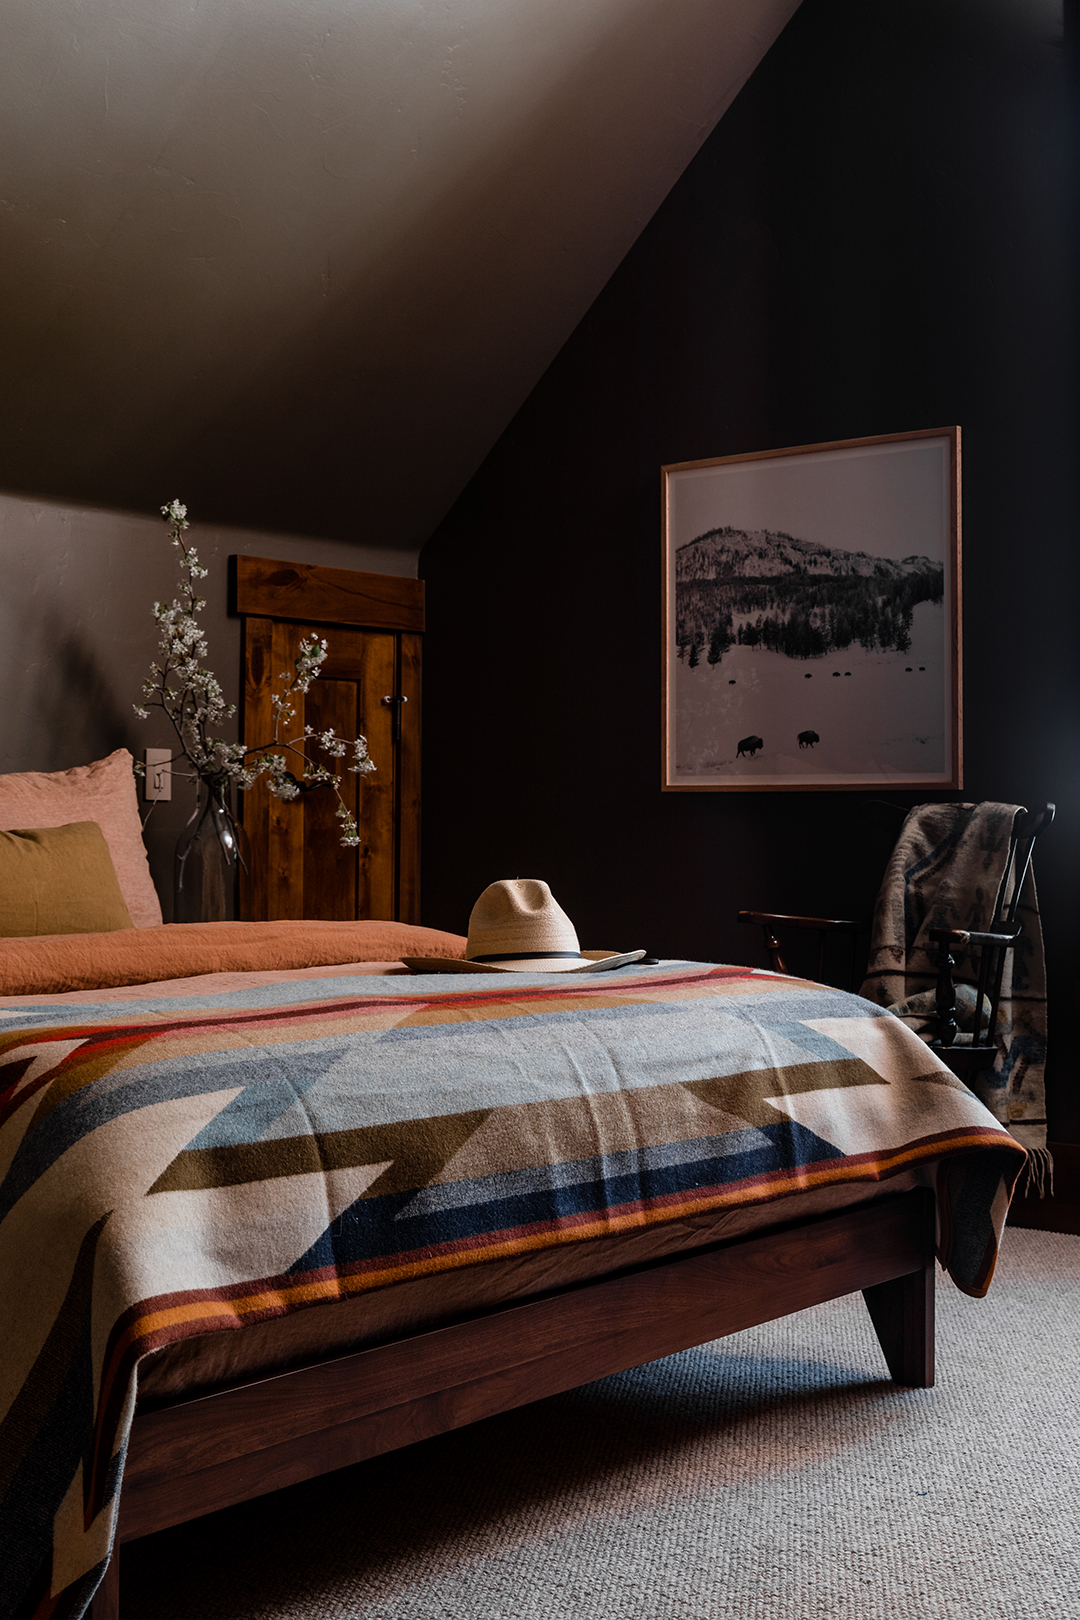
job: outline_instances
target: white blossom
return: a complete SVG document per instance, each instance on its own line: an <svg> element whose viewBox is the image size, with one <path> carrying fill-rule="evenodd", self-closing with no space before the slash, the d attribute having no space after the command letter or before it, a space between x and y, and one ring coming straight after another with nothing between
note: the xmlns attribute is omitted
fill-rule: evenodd
<svg viewBox="0 0 1080 1620"><path fill-rule="evenodd" d="M282 729L297 717L293 697L308 692L329 652L326 638L312 637L301 642L292 670L279 673L285 689L270 696L275 730L270 744L251 747L213 735L211 730L235 715L236 706L226 702L219 681L203 664L209 651L206 637L196 617L207 604L194 590L194 581L208 576L195 551L181 538L189 526L186 506L176 498L160 508L174 546L180 553L181 594L167 606L155 601L151 612L158 626L160 662L151 662L149 675L140 688L147 705L132 705L137 716L146 720L151 707L162 709L181 742L175 761L187 760L193 777L221 784L230 781L247 790L262 776L270 792L283 801L293 800L308 789L331 784L336 797L342 844L351 848L360 844L356 821L341 796L341 776L307 756L306 747L316 745L331 759L343 758L353 749L352 772L374 772L364 737L348 742L329 729L318 734L307 724L296 738L282 737Z"/></svg>

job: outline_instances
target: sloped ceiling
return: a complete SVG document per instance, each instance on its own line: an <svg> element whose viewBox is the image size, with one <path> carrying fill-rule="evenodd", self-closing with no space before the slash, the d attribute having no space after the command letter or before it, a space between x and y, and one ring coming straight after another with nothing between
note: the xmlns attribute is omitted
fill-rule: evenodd
<svg viewBox="0 0 1080 1620"><path fill-rule="evenodd" d="M148 512L178 492L202 520L367 542L416 553L796 7L797 0L47 0L4 0L0 71L0 489Z"/></svg>

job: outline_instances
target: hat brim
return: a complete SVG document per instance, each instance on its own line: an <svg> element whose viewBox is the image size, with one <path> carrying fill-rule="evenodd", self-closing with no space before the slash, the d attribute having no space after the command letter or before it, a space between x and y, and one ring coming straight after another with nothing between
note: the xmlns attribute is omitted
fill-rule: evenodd
<svg viewBox="0 0 1080 1620"><path fill-rule="evenodd" d="M415 957L402 957L403 963L414 973L583 973L611 970L641 960L646 954L643 949L626 953L591 958L586 954L582 961L566 960L554 961L550 958L521 958L510 962L488 963L458 959Z"/></svg>

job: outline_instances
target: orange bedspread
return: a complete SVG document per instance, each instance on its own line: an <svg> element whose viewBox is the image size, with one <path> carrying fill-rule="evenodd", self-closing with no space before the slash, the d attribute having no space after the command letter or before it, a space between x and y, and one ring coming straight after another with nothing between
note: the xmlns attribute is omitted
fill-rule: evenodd
<svg viewBox="0 0 1080 1620"><path fill-rule="evenodd" d="M140 984L210 973L297 969L360 962L392 962L407 954L463 958L466 944L464 936L392 921L358 921L285 920L266 922L227 922L166 925L118 932L0 939L0 995L32 995Z"/></svg>

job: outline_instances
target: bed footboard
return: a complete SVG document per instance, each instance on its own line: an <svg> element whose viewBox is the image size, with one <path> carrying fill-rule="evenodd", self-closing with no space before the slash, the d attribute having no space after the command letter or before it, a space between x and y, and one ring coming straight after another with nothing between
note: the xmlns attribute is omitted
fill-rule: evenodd
<svg viewBox="0 0 1080 1620"><path fill-rule="evenodd" d="M126 1541L548 1396L861 1289L893 1380L918 1387L933 1384L934 1196L922 1190L880 1199L872 1204L700 1249L378 1346L135 1415L120 1504L118 1541ZM91 1609L92 1620L120 1620L116 1551Z"/></svg>

